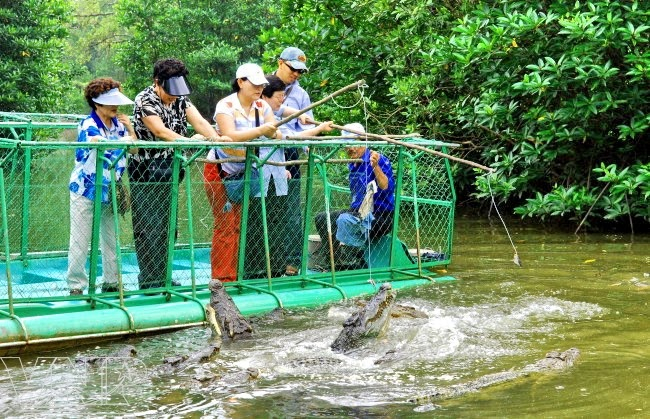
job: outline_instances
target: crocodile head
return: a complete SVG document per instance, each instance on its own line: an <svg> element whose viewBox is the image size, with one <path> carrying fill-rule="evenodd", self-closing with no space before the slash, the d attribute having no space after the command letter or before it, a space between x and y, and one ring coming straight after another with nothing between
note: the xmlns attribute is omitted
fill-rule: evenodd
<svg viewBox="0 0 650 419"><path fill-rule="evenodd" d="M581 354L578 348L571 348L562 352L554 351L547 353L545 358L543 358L532 364L525 366L524 370L528 372L532 372L554 370L559 370L573 366Z"/></svg>
<svg viewBox="0 0 650 419"><path fill-rule="evenodd" d="M390 283L383 283L379 290L367 304L352 315L343 324L343 329L330 347L336 352L344 352L359 346L364 339L382 335L387 329L391 313L391 309L395 300L395 293Z"/></svg>

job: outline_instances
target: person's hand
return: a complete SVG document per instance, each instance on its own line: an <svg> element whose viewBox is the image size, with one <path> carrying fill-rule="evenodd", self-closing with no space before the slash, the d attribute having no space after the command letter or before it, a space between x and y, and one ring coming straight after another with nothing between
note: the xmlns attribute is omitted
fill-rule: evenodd
<svg viewBox="0 0 650 419"><path fill-rule="evenodd" d="M117 115L117 117L118 121L122 123L126 129L128 133L128 135L124 137L124 140L128 141L133 142L137 140L137 136L136 135L130 119L126 114L121 114L121 113Z"/></svg>
<svg viewBox="0 0 650 419"><path fill-rule="evenodd" d="M277 128L273 123L267 122L259 127L261 135L263 135L269 138L274 138L276 135Z"/></svg>
<svg viewBox="0 0 650 419"><path fill-rule="evenodd" d="M213 139L215 140L213 141L222 142L233 142L234 140L228 136L223 135L219 135Z"/></svg>
<svg viewBox="0 0 650 419"><path fill-rule="evenodd" d="M289 180L292 179L292 176L290 171L289 170L285 170L286 174L286 178Z"/></svg>
<svg viewBox="0 0 650 419"><path fill-rule="evenodd" d="M334 130L333 126L333 121L327 121L322 123L318 126L319 133L320 132L329 132L333 130Z"/></svg>
<svg viewBox="0 0 650 419"><path fill-rule="evenodd" d="M310 125L314 123L312 119L309 115L305 114L303 114L298 117L300 124L305 125Z"/></svg>
<svg viewBox="0 0 650 419"><path fill-rule="evenodd" d="M196 133L189 138L192 140L203 141L207 141L208 139L204 136L202 134Z"/></svg>
<svg viewBox="0 0 650 419"><path fill-rule="evenodd" d="M371 150L370 155L370 163L373 168L377 167L378 162L380 157L380 154L373 150Z"/></svg>
<svg viewBox="0 0 650 419"><path fill-rule="evenodd" d="M126 114L118 113L117 116L118 121L122 123L127 129L128 131L132 131L128 128L132 128L132 124L130 119Z"/></svg>

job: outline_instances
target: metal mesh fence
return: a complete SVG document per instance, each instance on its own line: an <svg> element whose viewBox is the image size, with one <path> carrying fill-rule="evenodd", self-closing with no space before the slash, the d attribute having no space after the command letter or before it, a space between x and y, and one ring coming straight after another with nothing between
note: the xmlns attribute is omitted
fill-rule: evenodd
<svg viewBox="0 0 650 419"><path fill-rule="evenodd" d="M338 244L334 233L337 211L349 210L350 200L348 159L343 141L309 142L301 155L300 177L288 178L287 167L270 159L257 167L258 177L252 176L246 189L252 196L239 202L231 196L225 184L223 168L204 159L210 146L174 145L182 154L175 177L171 166L166 178L147 177L133 171L132 161L122 181L130 193L131 206L123 216L113 213L119 203L116 196L97 210L90 198L80 205L71 195L69 187L76 151L76 132L72 116L67 123L39 129L1 128L0 152L2 156L3 224L4 242L0 253L4 265L0 283L0 300L5 301L11 292L13 299L67 297L72 286L81 284L84 292L111 292L120 280L125 292L146 292L151 288L205 285L212 278L227 281L292 277L306 278L316 275L327 280L329 273L360 269L386 269L436 266L450 261L453 220L453 189L445 159L383 143L370 143L371 147L389 158L397 187L395 215L386 235L376 238L359 248ZM85 261L81 271L88 283L71 280L71 243L78 238L86 245L80 255ZM90 236L73 233L82 226ZM28 137L37 141L15 145ZM325 234L317 222L325 220ZM94 150L104 150L107 146L95 145ZM275 151L291 145L283 142ZM327 214L332 217L327 229Z"/></svg>

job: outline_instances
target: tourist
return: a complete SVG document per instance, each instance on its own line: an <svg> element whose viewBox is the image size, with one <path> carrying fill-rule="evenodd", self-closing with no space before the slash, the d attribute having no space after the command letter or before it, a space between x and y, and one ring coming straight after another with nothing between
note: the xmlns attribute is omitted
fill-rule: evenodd
<svg viewBox="0 0 650 419"><path fill-rule="evenodd" d="M272 276L278 276L283 275L290 276L298 274L295 266L301 262L289 258L286 240L287 236L296 235L295 226L287 216L289 210L287 202L288 182L291 178L291 174L285 167L271 164L265 164L260 171L264 181L263 195L265 199L267 233L269 248L270 267ZM248 216L248 226L246 246L246 275L253 277L266 276L266 262L264 242L265 234L260 199L251 199ZM266 75L267 83L262 92L262 97L270 106L278 120L298 111L284 105L285 83L276 75ZM260 158L273 162L285 162L284 149L278 149L273 152L273 148L267 147L259 147ZM331 120L301 133L301 135L314 136L333 130ZM296 134L287 123L279 127L283 139Z"/></svg>
<svg viewBox="0 0 650 419"><path fill-rule="evenodd" d="M331 235L335 261L339 263L344 260L351 260L355 267L361 267L363 251L368 242L375 240L391 232L395 202L395 183L392 169L389 159L375 151L368 148L362 143L346 146L346 153L350 159L361 159L361 162L349 163L349 184L351 195L350 209L330 211ZM325 264L329 257L329 241L330 237L327 226L327 213L321 212L315 218L315 224L321 240L321 245L316 256L319 264ZM343 127L358 132L365 132L364 127L358 123L352 123ZM373 193L368 193L372 197L372 201L364 204L369 187ZM341 135L348 136L355 136L359 135L344 130Z"/></svg>
<svg viewBox="0 0 650 419"><path fill-rule="evenodd" d="M130 159L128 167L132 196L132 212L135 247L140 272L138 278L140 289L163 287L171 273L167 271L169 248L175 240L175 234L169 235L169 226L171 218L173 148L140 148L138 153ZM189 73L183 61L171 58L158 60L153 67L153 85L146 88L136 96L134 114L135 130L138 140L151 141L166 141L187 140L188 122L197 134L209 139L219 141L230 141L228 137L220 137L208 121L203 118L197 109L186 96L192 92L188 79ZM179 285L177 281L172 281L172 285Z"/></svg>
<svg viewBox="0 0 650 419"><path fill-rule="evenodd" d="M245 166L244 162L225 162L218 164L206 164L204 172L205 188L214 218L212 245L210 258L212 278L224 282L237 280L238 251L239 247L241 215L241 201L228 196L224 182L243 177ZM260 98L263 89L267 82L261 67L252 63L246 63L238 67L232 85L233 93L218 102L215 109L214 118L220 133L229 137L238 142L250 141L259 138L279 138L280 134L275 125L275 118L269 105ZM213 148L208 155L209 160L245 157L245 148ZM252 175L252 182L259 182L256 176Z"/></svg>
<svg viewBox="0 0 650 419"><path fill-rule="evenodd" d="M309 94L300 86L299 80L301 76L309 71L306 64L307 60L305 53L301 49L292 46L286 48L282 51L278 60L278 67L274 74L286 84L284 104L288 107L293 109L302 110L311 105ZM286 168L290 171L291 177L288 183L287 210L286 216L292 224L291 233L286 236L286 245L289 252L289 258L290 264L286 272L296 275L302 256L303 220L301 197L301 174L299 165L291 165ZM313 125L304 125L299 118L288 122L287 127L295 133L300 133L305 130L313 128ZM285 157L287 161L298 160L300 149L293 147L285 149ZM312 114L309 110L306 115L312 119Z"/></svg>
<svg viewBox="0 0 650 419"><path fill-rule="evenodd" d="M111 181L110 164L114 164L115 176L118 187L123 187L121 181L126 165L126 158L120 149L103 149L102 155L106 159L102 164L101 182L97 179L96 164L99 149L91 148L77 148L75 155L75 165L70 178L70 238L68 260L67 280L71 295L81 295L88 285L88 276L85 268L87 261L93 228L95 191L100 184L101 196L101 206L99 224L103 276L102 292L118 292L118 268L116 247L115 222L109 187ZM131 100L122 93L120 83L110 78L97 78L88 83L84 91L85 98L91 109L90 115L83 119L78 126L77 142L122 141L135 138L135 134L128 116L118 113L118 106L133 104Z"/></svg>

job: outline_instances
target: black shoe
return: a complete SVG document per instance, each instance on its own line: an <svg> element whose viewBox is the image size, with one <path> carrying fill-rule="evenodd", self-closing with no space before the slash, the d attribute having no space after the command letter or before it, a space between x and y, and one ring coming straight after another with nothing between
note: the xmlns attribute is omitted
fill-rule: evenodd
<svg viewBox="0 0 650 419"><path fill-rule="evenodd" d="M119 288L117 284L106 284L106 283L102 285L101 289L101 293L114 293L119 292Z"/></svg>
<svg viewBox="0 0 650 419"><path fill-rule="evenodd" d="M140 286L141 291L142 290L152 288L163 288L165 284L159 284L161 285L155 284L148 284L145 286ZM174 287L178 287L182 285L179 281L175 280L171 280L171 286ZM160 292L150 292L148 293L144 293L145 296L152 296L159 295L162 293Z"/></svg>
<svg viewBox="0 0 650 419"><path fill-rule="evenodd" d="M83 290L79 289L71 289L70 291L70 295L72 296L79 295L83 295Z"/></svg>
<svg viewBox="0 0 650 419"><path fill-rule="evenodd" d="M164 282L146 282L148 283L140 284L139 289L142 290L152 288L162 288L166 287ZM179 281L175 280L171 280L171 286L174 287L178 287L182 285Z"/></svg>

